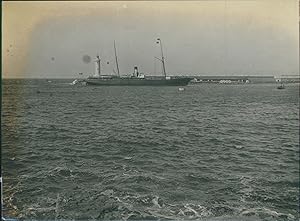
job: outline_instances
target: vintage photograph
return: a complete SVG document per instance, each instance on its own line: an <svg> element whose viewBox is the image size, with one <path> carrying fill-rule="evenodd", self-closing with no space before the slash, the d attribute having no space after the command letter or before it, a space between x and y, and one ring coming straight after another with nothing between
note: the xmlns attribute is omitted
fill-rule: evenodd
<svg viewBox="0 0 300 221"><path fill-rule="evenodd" d="M266 221L299 221L299 0L199 0L195 1L2 1L1 134L1 221L50 220L56 221L99 220L145 220Z"/></svg>

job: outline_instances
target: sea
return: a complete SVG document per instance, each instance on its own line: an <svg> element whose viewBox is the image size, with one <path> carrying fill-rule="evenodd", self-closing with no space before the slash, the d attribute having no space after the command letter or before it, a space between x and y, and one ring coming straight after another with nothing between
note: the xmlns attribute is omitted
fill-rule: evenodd
<svg viewBox="0 0 300 221"><path fill-rule="evenodd" d="M11 79L2 81L2 136L3 210L5 218L15 218L21 220L269 220L299 220L299 84L286 84L286 89L278 90L276 84L197 84L185 86L183 91L175 86L162 87L158 86L95 86L71 85L72 79Z"/></svg>

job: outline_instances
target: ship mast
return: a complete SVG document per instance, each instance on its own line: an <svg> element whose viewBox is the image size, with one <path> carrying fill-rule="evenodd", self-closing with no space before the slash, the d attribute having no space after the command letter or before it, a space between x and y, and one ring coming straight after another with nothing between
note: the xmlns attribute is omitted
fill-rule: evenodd
<svg viewBox="0 0 300 221"><path fill-rule="evenodd" d="M163 68L163 73L166 78L165 62L163 52L162 43L160 38L158 38L156 43L160 44L161 52L161 59L158 59L162 62Z"/></svg>
<svg viewBox="0 0 300 221"><path fill-rule="evenodd" d="M98 54L97 54L95 62L95 76L100 77L101 75L100 59L100 58Z"/></svg>
<svg viewBox="0 0 300 221"><path fill-rule="evenodd" d="M117 69L118 76L120 77L119 68L118 63L117 54L115 42L114 40L114 47L115 57Z"/></svg>

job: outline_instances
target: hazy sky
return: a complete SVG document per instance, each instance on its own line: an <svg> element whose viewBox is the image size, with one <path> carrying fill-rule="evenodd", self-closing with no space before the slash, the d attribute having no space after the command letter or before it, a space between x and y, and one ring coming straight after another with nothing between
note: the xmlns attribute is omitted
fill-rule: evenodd
<svg viewBox="0 0 300 221"><path fill-rule="evenodd" d="M299 0L240 0L222 1L122 1L112 2L106 1L78 2L2 2L3 23L2 38L2 76L11 78L18 77L33 77L52 78L63 77L77 78L79 72L83 72L85 77L94 72L94 62L86 63L82 59L85 54L94 58L98 53L101 57L102 73L110 74L116 69L114 60L113 41L116 40L120 70L121 74L132 73L135 65L139 67L140 72L150 75L161 75L161 64L153 56L160 56L160 49L155 40L159 37L162 41L166 60L166 68L167 74L174 75L180 74L187 75L263 75L299 74Z"/></svg>

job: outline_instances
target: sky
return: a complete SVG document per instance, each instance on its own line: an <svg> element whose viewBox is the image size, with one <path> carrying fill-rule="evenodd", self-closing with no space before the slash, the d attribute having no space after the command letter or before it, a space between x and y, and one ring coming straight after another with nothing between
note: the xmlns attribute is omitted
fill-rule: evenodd
<svg viewBox="0 0 300 221"><path fill-rule="evenodd" d="M121 75L132 74L134 66L138 66L139 70L147 75L162 75L161 62L154 57L161 57L160 47L156 42L157 37L161 39L166 65L166 71L168 75L266 75L299 74L299 0L216 0L212 1L76 1L57 2L53 1L2 2L2 78L76 78L80 72L85 77L94 73L94 59L98 53L101 59L101 74L112 74L116 69L114 50L114 40L116 45L120 71ZM89 63L88 55L92 58Z"/></svg>

